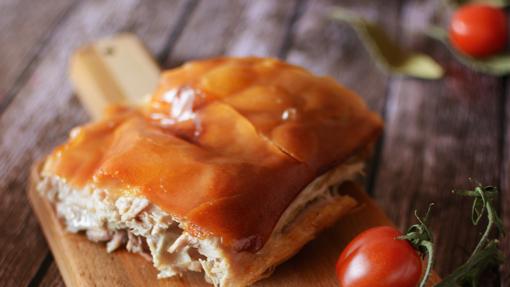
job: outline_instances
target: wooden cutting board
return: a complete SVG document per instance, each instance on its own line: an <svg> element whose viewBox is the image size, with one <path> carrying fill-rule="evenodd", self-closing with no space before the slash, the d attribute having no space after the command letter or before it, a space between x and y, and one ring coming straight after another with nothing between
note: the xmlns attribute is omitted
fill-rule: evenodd
<svg viewBox="0 0 510 287"><path fill-rule="evenodd" d="M117 251L112 254L107 254L104 245L90 242L81 234L71 234L66 232L50 204L36 192L34 184L37 182L39 165L35 164L33 168L28 193L30 201L38 218L66 285L75 286L208 286L202 278L202 274L189 273L181 278L176 278L160 280L156 278L157 272L150 262L137 255L122 251ZM93 118L97 118L107 104L117 102L136 105L157 86L160 70L156 63L137 38L129 34L123 34L116 37L99 41L78 50L71 60L70 76L83 104ZM351 195L361 203L360 207L341 219L332 227L325 231L317 238L308 244L295 256L277 268L272 276L255 284L259 286L336 286L335 271L335 262L343 247L355 236L369 227L392 224L383 212L365 192L358 191ZM439 282L438 276L433 274L430 283Z"/></svg>

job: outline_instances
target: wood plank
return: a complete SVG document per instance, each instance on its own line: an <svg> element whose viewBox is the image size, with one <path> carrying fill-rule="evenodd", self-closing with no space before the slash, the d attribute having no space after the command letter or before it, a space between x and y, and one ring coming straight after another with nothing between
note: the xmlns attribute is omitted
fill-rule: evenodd
<svg viewBox="0 0 510 287"><path fill-rule="evenodd" d="M36 65L16 97L9 106L0 116L0 196L0 229L4 231L0 239L0 245L5 247L0 257L2 264L0 271L0 282L6 285L25 286L30 281L48 251L45 241L26 201L25 190L30 166L33 160L41 157L57 144L63 141L67 136L68 130L89 118L72 93L70 85L66 80L68 59L73 51L85 42L110 34L125 30L129 30L140 34L153 52L160 53L166 45L166 35L171 33L185 1L154 1L150 3L132 0L133 1L82 1L58 27L45 48L40 51ZM146 14L140 11L151 11L151 21L147 21Z"/></svg>
<svg viewBox="0 0 510 287"><path fill-rule="evenodd" d="M345 24L332 21L327 17L337 5L350 10L380 25L391 35L396 36L398 28L398 13L400 4L399 0L381 1L376 0L358 1L354 0L342 1L328 0L324 1L311 1L305 5L306 9L296 24L293 41L286 58L289 62L301 65L318 74L331 76L347 87L355 91L366 100L369 106L374 110L382 112L384 104L384 100L388 84L389 76L378 69L352 28Z"/></svg>
<svg viewBox="0 0 510 287"><path fill-rule="evenodd" d="M472 187L467 178L472 177L486 184L498 185L500 166L500 107L502 91L502 82L496 78L475 73L458 64L442 46L417 33L432 23L438 8L436 1L405 1L401 25L407 28L402 32L403 42L431 54L438 59L447 70L445 78L441 81L427 81L405 78L397 78L390 90L387 106L386 129L381 164L374 190L375 197L383 206L389 216L402 229L414 222L413 213L415 209L425 211L429 202L434 202L437 206L433 212L431 225L437 240L437 262L436 267L440 274L447 274L465 260L477 241L479 234L478 230L470 227L471 200L453 197L450 192L454 188L463 188ZM487 281L480 286L494 286Z"/></svg>
<svg viewBox="0 0 510 287"><path fill-rule="evenodd" d="M201 1L197 6L189 22L186 26L177 44L165 61L164 67L173 67L193 59L206 58L223 55L232 55L241 56L252 55L276 57L284 43L287 26L290 20L297 2L296 0L282 1L264 0L260 1L240 0L218 0L216 1Z"/></svg>
<svg viewBox="0 0 510 287"><path fill-rule="evenodd" d="M0 110L7 104L2 101L7 101L12 97L19 85L16 85L16 81L33 66L33 62L39 52L45 45L52 32L60 22L68 13L73 6L75 1L61 0L38 1L24 0L2 0L0 4L0 76Z"/></svg>
<svg viewBox="0 0 510 287"><path fill-rule="evenodd" d="M510 230L510 147L510 80L506 79L505 95L502 100L503 114L501 118L503 122L503 133L504 137L500 148L502 161L501 178L500 186L501 188L501 213L505 229L507 233L506 237L502 240L501 246L507 259L510 258L510 234L508 234ZM501 270L501 286L510 286L510 265L507 260L507 264L504 264Z"/></svg>
<svg viewBox="0 0 510 287"><path fill-rule="evenodd" d="M52 259L51 265L49 267L45 275L41 281L38 286L43 287L65 287L65 284L60 274L60 272L56 264Z"/></svg>

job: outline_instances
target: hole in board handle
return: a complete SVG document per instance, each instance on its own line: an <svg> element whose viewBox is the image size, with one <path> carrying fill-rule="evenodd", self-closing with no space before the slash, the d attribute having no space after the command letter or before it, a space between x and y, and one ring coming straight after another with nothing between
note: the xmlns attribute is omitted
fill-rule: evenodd
<svg viewBox="0 0 510 287"><path fill-rule="evenodd" d="M104 50L104 54L108 56L110 56L114 54L114 48L112 47L106 47Z"/></svg>

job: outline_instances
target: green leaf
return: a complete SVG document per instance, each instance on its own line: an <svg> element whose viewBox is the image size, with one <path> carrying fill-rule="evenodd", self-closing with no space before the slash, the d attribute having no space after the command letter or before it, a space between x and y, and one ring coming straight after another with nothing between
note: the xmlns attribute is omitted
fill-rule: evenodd
<svg viewBox="0 0 510 287"><path fill-rule="evenodd" d="M343 8L336 8L331 15L332 19L348 23L353 27L371 55L376 61L380 67L387 71L397 74L405 75L425 79L438 79L442 77L444 72L441 66L432 58L424 54L407 51L403 49L390 39L386 32L377 25L371 23Z"/></svg>
<svg viewBox="0 0 510 287"><path fill-rule="evenodd" d="M510 1L508 0L475 0L469 2L477 3L481 3L498 7L505 7L509 5L510 5Z"/></svg>
<svg viewBox="0 0 510 287"><path fill-rule="evenodd" d="M510 5L510 0L447 0L448 3L453 5L458 6L464 5L470 3L485 4L497 7L505 7L509 5Z"/></svg>
<svg viewBox="0 0 510 287"><path fill-rule="evenodd" d="M450 44L448 38L448 33L442 27L433 26L427 30L427 35L443 43L451 52L457 60L472 70L496 76L502 76L510 74L510 54L502 54L490 57L490 58L477 59L470 57L464 55L456 51Z"/></svg>

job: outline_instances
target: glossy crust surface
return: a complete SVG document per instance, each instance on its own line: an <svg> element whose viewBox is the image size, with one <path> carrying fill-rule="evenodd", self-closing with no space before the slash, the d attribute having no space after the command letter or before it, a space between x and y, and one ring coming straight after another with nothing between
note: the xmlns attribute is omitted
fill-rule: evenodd
<svg viewBox="0 0 510 287"><path fill-rule="evenodd" d="M210 60L192 62L163 74L160 86L144 107L136 110L118 107L110 109L103 120L77 128L72 133L69 141L55 150L46 161L43 174L53 174L65 179L68 184L79 187L89 183L118 194L133 193L142 195L182 222L188 231L199 237L211 234L220 237L235 250L261 250L281 215L303 188L319 175L348 159L374 141L382 127L381 119L369 110L358 96L334 82L331 78L314 76L303 69L274 59L254 58L219 58Z"/></svg>

